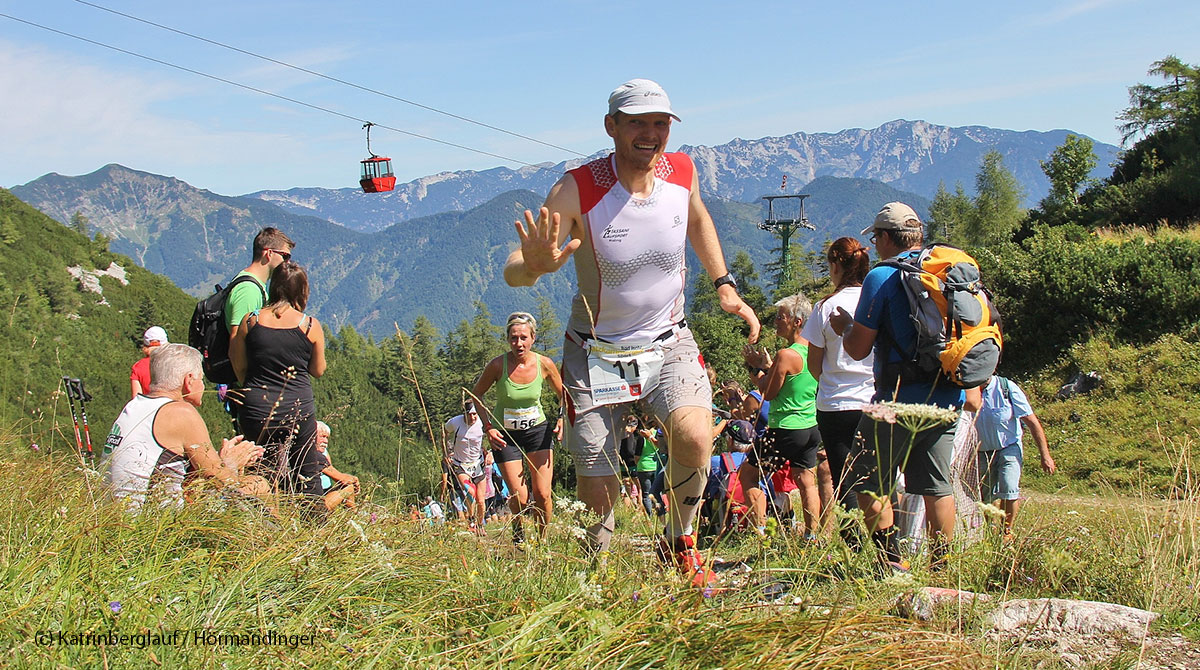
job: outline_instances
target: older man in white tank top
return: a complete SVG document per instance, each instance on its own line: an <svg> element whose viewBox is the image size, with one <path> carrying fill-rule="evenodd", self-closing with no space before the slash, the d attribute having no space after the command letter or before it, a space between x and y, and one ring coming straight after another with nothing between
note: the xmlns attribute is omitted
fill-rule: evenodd
<svg viewBox="0 0 1200 670"><path fill-rule="evenodd" d="M564 344L563 379L567 392L565 439L576 465L579 497L601 520L587 529L592 550L607 551L613 528L613 506L619 491L617 444L625 418L634 402L653 413L666 429L670 448L665 484L672 505L659 550L699 586L714 579L694 547L692 527L708 475L711 452L711 391L696 344L684 321L685 245L689 240L709 276L714 277L722 309L747 321L749 342L757 342L759 323L752 309L738 296L734 280L728 273L714 224L700 197L695 168L688 155L665 152L672 119L678 120L663 89L651 80L635 79L615 89L609 99L609 112L604 118L606 132L614 141L614 154L568 172L552 189L537 218L528 210L516 227L522 246L509 257L503 276L511 286L532 286L541 275L557 271L574 253L578 284Z"/></svg>
<svg viewBox="0 0 1200 670"><path fill-rule="evenodd" d="M102 460L104 482L112 498L124 501L131 510L140 511L150 499L164 506L177 506L183 504L182 483L186 472L193 471L211 480L216 487L230 489L246 495L265 496L270 488L262 477L243 475L244 467L261 457L263 449L240 436L223 440L219 452L213 447L206 424L197 410L203 399L204 383L200 352L183 344L166 344L157 348L150 358L151 379L148 393L136 396L121 411L106 440Z"/></svg>

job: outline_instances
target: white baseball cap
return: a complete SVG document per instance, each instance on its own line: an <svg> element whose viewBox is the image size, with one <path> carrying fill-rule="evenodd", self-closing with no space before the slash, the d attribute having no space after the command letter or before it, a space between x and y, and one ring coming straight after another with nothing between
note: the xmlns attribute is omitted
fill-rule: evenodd
<svg viewBox="0 0 1200 670"><path fill-rule="evenodd" d="M609 99L609 115L618 111L628 114L635 115L653 113L666 113L677 121L682 121L672 110L668 96L661 86L655 82L647 79L633 79L622 84L611 93Z"/></svg>
<svg viewBox="0 0 1200 670"><path fill-rule="evenodd" d="M145 346L159 345L169 343L166 331L162 328L158 326L152 326L146 330L143 336L143 342Z"/></svg>

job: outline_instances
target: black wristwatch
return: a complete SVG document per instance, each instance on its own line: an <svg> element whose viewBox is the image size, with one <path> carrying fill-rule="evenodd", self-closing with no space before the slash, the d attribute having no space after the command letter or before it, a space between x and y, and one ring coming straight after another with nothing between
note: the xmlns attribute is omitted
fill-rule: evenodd
<svg viewBox="0 0 1200 670"><path fill-rule="evenodd" d="M729 285L733 287L736 292L738 288L737 282L731 273L728 273L714 281L714 288L718 289L724 285Z"/></svg>

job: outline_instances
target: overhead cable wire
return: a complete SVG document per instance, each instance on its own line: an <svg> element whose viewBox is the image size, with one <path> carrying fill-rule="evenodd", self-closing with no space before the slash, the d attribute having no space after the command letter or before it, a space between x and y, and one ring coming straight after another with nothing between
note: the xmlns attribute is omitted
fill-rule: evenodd
<svg viewBox="0 0 1200 670"><path fill-rule="evenodd" d="M135 21L190 38L256 58L317 77L351 87L465 122L582 157L587 157L583 153L483 122L391 94L280 60L182 30L161 24L84 0L75 0L75 2Z"/></svg>
<svg viewBox="0 0 1200 670"><path fill-rule="evenodd" d="M23 24L145 60L267 96L360 123L369 123L368 120L325 107L293 98L207 73L132 51L6 14L0 12L0 16ZM498 154L375 122L375 127L382 128L413 137L425 140L541 170L547 170L548 168Z"/></svg>

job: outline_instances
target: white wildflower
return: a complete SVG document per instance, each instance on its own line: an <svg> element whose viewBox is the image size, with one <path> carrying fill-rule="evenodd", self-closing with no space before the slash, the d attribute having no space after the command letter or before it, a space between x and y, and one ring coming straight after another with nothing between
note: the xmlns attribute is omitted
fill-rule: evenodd
<svg viewBox="0 0 1200 670"><path fill-rule="evenodd" d="M578 583L581 596L586 600L598 603L602 601L603 588L600 584L596 583L583 572L576 572L576 578Z"/></svg>
<svg viewBox="0 0 1200 670"><path fill-rule="evenodd" d="M369 540L365 534L362 525L351 519L346 522L356 531L363 542L369 542Z"/></svg>
<svg viewBox="0 0 1200 670"><path fill-rule="evenodd" d="M1004 520L1004 511L992 504L977 502L976 505L978 510L985 519L996 521Z"/></svg>
<svg viewBox="0 0 1200 670"><path fill-rule="evenodd" d="M940 407L934 405L905 403L887 401L869 404L863 407L863 412L874 420L891 424L898 424L902 427L912 432L919 432L943 424L952 424L958 421L959 415L958 410Z"/></svg>
<svg viewBox="0 0 1200 670"><path fill-rule="evenodd" d="M909 587L915 585L915 581L913 575L908 572L894 572L883 579L883 583L897 587Z"/></svg>

